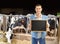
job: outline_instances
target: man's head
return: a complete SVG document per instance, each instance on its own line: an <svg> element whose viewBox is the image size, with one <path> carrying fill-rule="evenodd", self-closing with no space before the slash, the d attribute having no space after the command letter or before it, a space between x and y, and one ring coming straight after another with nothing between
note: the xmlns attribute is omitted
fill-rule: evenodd
<svg viewBox="0 0 60 44"><path fill-rule="evenodd" d="M39 4L38 3L35 7L36 14L37 12L38 14L42 12L42 6Z"/></svg>

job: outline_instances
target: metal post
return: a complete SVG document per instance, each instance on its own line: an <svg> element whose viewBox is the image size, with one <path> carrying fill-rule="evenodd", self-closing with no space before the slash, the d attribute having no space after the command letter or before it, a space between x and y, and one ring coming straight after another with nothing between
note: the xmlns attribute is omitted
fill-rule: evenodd
<svg viewBox="0 0 60 44"><path fill-rule="evenodd" d="M1 30L1 19L0 21L0 32Z"/></svg>
<svg viewBox="0 0 60 44"><path fill-rule="evenodd" d="M6 18L7 17L3 16L3 31L6 31L7 29L7 28L6 25L7 27L6 22Z"/></svg>
<svg viewBox="0 0 60 44"><path fill-rule="evenodd" d="M59 22L58 33L58 44L60 44L60 16L59 18Z"/></svg>

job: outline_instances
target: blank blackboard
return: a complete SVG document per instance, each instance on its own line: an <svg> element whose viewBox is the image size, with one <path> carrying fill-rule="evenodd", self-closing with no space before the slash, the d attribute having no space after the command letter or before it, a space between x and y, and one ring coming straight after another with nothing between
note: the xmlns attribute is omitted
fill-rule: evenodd
<svg viewBox="0 0 60 44"><path fill-rule="evenodd" d="M46 31L46 20L31 20L31 22L32 28L31 26L32 31Z"/></svg>

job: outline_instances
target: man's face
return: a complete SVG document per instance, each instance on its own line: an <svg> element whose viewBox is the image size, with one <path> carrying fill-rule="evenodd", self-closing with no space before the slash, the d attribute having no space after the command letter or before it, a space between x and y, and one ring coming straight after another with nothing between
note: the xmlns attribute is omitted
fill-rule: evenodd
<svg viewBox="0 0 60 44"><path fill-rule="evenodd" d="M41 13L42 11L42 7L40 6L36 6L35 9L36 13Z"/></svg>

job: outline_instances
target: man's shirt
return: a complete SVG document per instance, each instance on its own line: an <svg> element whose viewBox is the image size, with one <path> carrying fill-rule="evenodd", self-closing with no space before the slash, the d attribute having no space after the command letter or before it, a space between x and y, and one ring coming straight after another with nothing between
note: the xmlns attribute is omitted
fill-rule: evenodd
<svg viewBox="0 0 60 44"><path fill-rule="evenodd" d="M40 37L45 38L46 34L46 32L35 32L31 31L31 33L32 37L37 38L42 38ZM36 15L32 15L30 18L30 20L47 20L48 18L48 16L44 15L43 15L39 18L37 19Z"/></svg>

